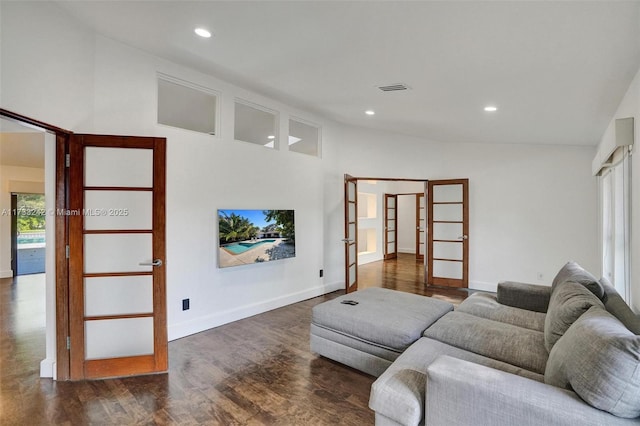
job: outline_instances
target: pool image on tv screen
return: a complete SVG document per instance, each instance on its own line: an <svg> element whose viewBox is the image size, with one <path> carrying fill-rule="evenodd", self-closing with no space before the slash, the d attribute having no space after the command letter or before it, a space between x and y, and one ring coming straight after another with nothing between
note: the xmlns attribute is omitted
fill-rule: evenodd
<svg viewBox="0 0 640 426"><path fill-rule="evenodd" d="M218 212L219 266L220 268L265 262L295 257L295 233L294 210L255 210L221 209Z"/></svg>

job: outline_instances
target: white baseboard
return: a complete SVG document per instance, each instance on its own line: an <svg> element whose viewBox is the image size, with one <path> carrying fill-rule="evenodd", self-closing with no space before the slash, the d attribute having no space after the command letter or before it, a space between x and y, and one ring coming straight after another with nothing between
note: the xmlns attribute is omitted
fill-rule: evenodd
<svg viewBox="0 0 640 426"><path fill-rule="evenodd" d="M474 281L469 281L469 288L475 290L485 291L490 292L497 292L497 283L486 282Z"/></svg>
<svg viewBox="0 0 640 426"><path fill-rule="evenodd" d="M13 271L11 270L0 270L0 278L12 278L13 276Z"/></svg>
<svg viewBox="0 0 640 426"><path fill-rule="evenodd" d="M47 358L41 361L40 366L40 378L52 378L56 379L55 375L56 371L56 360Z"/></svg>
<svg viewBox="0 0 640 426"><path fill-rule="evenodd" d="M309 289L260 302L209 315L180 323L168 326L168 337L169 341L174 340L194 334L229 323L295 303L345 288L343 283L338 282L314 287Z"/></svg>
<svg viewBox="0 0 640 426"><path fill-rule="evenodd" d="M399 253L403 253L414 254L416 253L415 247L413 248L398 248L397 252Z"/></svg>

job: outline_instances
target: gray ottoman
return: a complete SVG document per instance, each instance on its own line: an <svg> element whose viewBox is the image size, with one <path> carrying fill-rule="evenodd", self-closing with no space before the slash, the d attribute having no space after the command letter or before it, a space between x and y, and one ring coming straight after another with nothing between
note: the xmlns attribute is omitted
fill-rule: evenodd
<svg viewBox="0 0 640 426"><path fill-rule="evenodd" d="M311 351L377 377L406 349L421 337L425 329L454 308L450 303L428 297L397 291L379 288L367 288L317 305L313 308L310 335ZM343 301L354 301L358 304L344 304Z"/></svg>

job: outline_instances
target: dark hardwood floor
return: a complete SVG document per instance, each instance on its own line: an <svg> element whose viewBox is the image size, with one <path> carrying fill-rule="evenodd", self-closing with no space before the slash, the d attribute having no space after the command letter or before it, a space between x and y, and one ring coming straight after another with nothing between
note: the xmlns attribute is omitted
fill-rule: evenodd
<svg viewBox="0 0 640 426"><path fill-rule="evenodd" d="M373 414L368 405L370 387L375 378L311 353L309 349L309 324L312 306L343 294L336 292L235 322L169 343L169 374L82 382L58 382L39 378L39 362L45 357L44 304L44 276L29 276L16 279L0 279L0 425L7 425L279 425L373 425ZM413 258L402 257L397 260L370 264L359 268L362 287L380 286L443 298L458 303L466 297L465 292L437 289L424 289Z"/></svg>
<svg viewBox="0 0 640 426"><path fill-rule="evenodd" d="M424 295L444 300L457 305L469 296L469 290L443 287L427 286L424 285L424 265L422 260L416 261L415 254L399 253L397 259L375 262L359 266L358 271L358 283L359 289L371 287L382 287L411 293Z"/></svg>

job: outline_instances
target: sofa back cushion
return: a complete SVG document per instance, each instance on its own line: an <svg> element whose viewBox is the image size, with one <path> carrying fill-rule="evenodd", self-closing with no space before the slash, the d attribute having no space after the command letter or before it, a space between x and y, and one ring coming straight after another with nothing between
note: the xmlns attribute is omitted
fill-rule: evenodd
<svg viewBox="0 0 640 426"><path fill-rule="evenodd" d="M640 416L640 337L632 333L615 317L600 307L594 306L578 319L557 342L550 353L545 372L545 382L554 386L571 389L590 405L620 417L633 418Z"/></svg>
<svg viewBox="0 0 640 426"><path fill-rule="evenodd" d="M601 284L594 276L579 265L575 261L570 261L562 267L552 282L552 294L557 287L564 282L571 281L581 284L591 291L595 296L602 300L604 296L604 290Z"/></svg>
<svg viewBox="0 0 640 426"><path fill-rule="evenodd" d="M604 299L603 300L606 310L615 316L619 320L632 332L637 335L640 335L640 318L632 311L619 294L606 278L602 277L600 281L605 293Z"/></svg>
<svg viewBox="0 0 640 426"><path fill-rule="evenodd" d="M544 332L545 348L550 351L556 342L576 320L592 306L598 306L604 309L602 302L582 284L571 281L564 281L558 285L552 291L550 299L549 306L545 320Z"/></svg>
<svg viewBox="0 0 640 426"><path fill-rule="evenodd" d="M424 336L473 353L519 367L540 374L544 374L548 357L544 344L544 336L542 332L479 317L463 312L454 311L445 315L424 331Z"/></svg>

